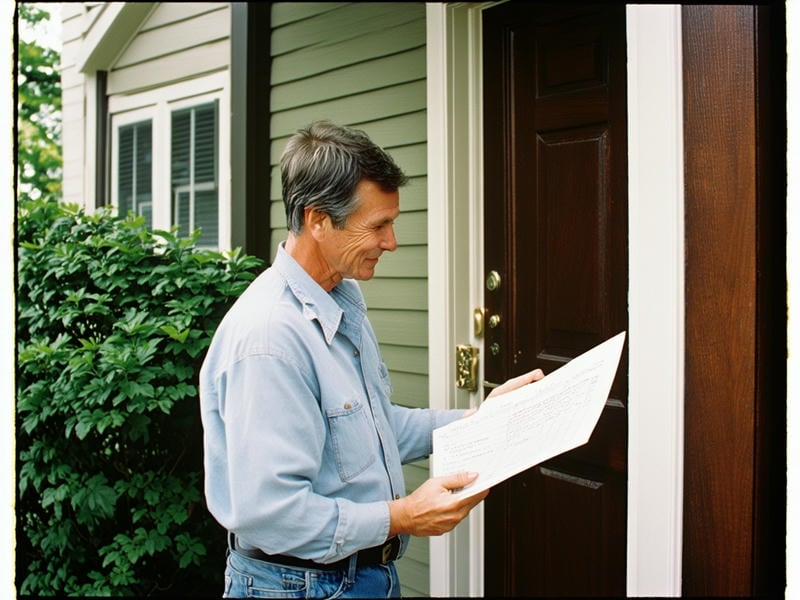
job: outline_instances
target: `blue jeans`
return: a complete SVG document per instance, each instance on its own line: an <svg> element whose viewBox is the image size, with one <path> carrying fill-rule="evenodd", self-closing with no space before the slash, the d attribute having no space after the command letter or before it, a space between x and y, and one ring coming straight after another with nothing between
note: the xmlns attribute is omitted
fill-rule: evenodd
<svg viewBox="0 0 800 600"><path fill-rule="evenodd" d="M290 567L246 557L230 549L225 574L225 588L223 597L232 598L400 598L400 584L394 564L355 567L355 555L350 559L348 569L334 570L324 570Z"/></svg>

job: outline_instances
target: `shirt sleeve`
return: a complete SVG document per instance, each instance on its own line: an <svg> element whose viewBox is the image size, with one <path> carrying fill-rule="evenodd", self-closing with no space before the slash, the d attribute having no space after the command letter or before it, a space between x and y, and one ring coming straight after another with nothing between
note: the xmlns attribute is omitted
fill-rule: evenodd
<svg viewBox="0 0 800 600"><path fill-rule="evenodd" d="M461 418L467 410L457 409L450 410L410 408L392 405L392 423L398 443L401 459L404 464L428 457L432 451L432 434L433 430Z"/></svg>
<svg viewBox="0 0 800 600"><path fill-rule="evenodd" d="M360 549L380 544L387 538L390 521L388 504L384 502L360 502L317 494L312 483L323 459L326 430L313 389L313 380L288 358L258 353L239 360L215 376L212 384L217 398L218 415L203 415L206 421L218 420L217 427L209 426L206 440L207 498L210 510L223 526L237 533L242 539L272 554L288 554L324 563L336 561Z"/></svg>

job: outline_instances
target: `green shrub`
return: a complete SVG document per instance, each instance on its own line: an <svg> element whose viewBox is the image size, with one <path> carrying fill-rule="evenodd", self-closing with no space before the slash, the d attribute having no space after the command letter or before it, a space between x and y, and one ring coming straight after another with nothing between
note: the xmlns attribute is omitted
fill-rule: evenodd
<svg viewBox="0 0 800 600"><path fill-rule="evenodd" d="M50 201L34 201L21 206L18 216L17 415L18 484L17 515L17 587L22 595L221 595L226 536L206 511L202 490L202 433L197 398L197 373L213 332L226 309L263 266L262 261L238 252L222 253L196 248L196 238L178 239L173 232L147 230L141 217L118 218L104 212L93 215Z"/></svg>

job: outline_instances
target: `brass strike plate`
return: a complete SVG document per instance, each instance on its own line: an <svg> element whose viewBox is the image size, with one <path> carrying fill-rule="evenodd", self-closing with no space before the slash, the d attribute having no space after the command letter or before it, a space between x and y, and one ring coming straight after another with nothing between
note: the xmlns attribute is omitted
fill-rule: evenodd
<svg viewBox="0 0 800 600"><path fill-rule="evenodd" d="M464 389L473 392L477 391L478 385L478 372L479 352L479 348L469 345L456 345L456 384L458 388Z"/></svg>

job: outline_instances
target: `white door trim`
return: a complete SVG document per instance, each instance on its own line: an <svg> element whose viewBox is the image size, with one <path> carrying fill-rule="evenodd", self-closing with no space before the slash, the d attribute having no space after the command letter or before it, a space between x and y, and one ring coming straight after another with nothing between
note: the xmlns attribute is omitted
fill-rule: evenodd
<svg viewBox="0 0 800 600"><path fill-rule="evenodd" d="M480 347L480 341L474 339L471 327L472 309L484 302L477 284L482 268L482 204L478 193L482 189L480 149L480 109L479 72L480 61L475 61L475 16L480 14L476 7L454 6L442 3L428 3L426 7L427 36L428 190L428 241L429 402L432 409L474 406L478 401L477 395L455 388L455 345L469 343ZM449 534L430 538L430 592L432 597L483 595L482 567L483 561L482 507L477 507L467 520Z"/></svg>
<svg viewBox="0 0 800 600"><path fill-rule="evenodd" d="M680 5L631 5L627 6L629 178L629 449L627 594L634 596L679 596L681 574L683 478L683 193ZM487 4L427 4L429 309L429 389L432 408L474 405L478 397L454 388L455 345L462 342L480 345L471 332L471 309L482 304L481 60L480 13ZM431 539L431 596L483 596L483 513L478 507L468 521L446 536Z"/></svg>
<svg viewBox="0 0 800 600"><path fill-rule="evenodd" d="M627 6L628 86L629 269L629 423L628 459L628 536L627 593L631 596L681 596L682 555L684 332L684 234L681 9L679 5Z"/></svg>

